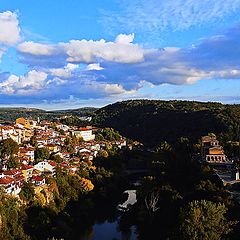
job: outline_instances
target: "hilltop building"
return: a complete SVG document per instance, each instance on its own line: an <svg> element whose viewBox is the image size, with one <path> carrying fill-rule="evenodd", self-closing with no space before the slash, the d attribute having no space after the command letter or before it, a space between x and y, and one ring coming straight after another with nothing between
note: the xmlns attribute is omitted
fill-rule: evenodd
<svg viewBox="0 0 240 240"><path fill-rule="evenodd" d="M202 159L207 162L210 163L227 163L229 162L226 155L224 153L222 146L219 145L219 141L217 140L215 135L211 135L207 136L203 136L202 138L201 151Z"/></svg>

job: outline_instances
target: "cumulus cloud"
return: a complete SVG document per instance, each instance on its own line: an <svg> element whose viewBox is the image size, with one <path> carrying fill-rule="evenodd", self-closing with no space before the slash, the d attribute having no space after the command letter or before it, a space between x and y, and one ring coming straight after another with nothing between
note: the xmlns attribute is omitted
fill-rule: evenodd
<svg viewBox="0 0 240 240"><path fill-rule="evenodd" d="M5 94L14 94L25 95L30 94L42 89L45 81L47 78L47 74L43 72L39 72L35 70L30 70L26 76L21 76L11 75L4 81L0 82L0 93Z"/></svg>
<svg viewBox="0 0 240 240"><path fill-rule="evenodd" d="M131 63L143 61L144 59L143 49L136 44L131 43L134 39L134 34L127 35L121 34L116 37L116 40L113 42L108 42L103 39L98 41L88 40L72 40L66 43L59 43L55 45L37 43L33 42L24 42L18 45L18 50L23 57L23 61L27 62L29 58L35 60L35 61L29 61L30 66L34 62L37 64L43 59L47 59L49 60L59 58L65 58L66 62L79 63L93 63L100 59L100 60L117 62L126 63ZM46 61L46 64L49 64L49 61Z"/></svg>
<svg viewBox="0 0 240 240"><path fill-rule="evenodd" d="M90 71L94 70L99 71L100 70L102 70L105 69L100 66L100 63L95 63L91 64L88 64L86 70Z"/></svg>
<svg viewBox="0 0 240 240"><path fill-rule="evenodd" d="M0 13L0 43L2 43L4 45L13 45L17 43L20 39L20 30L18 18L17 14L10 11L8 11Z"/></svg>
<svg viewBox="0 0 240 240"><path fill-rule="evenodd" d="M20 52L37 56L46 56L53 55L55 50L54 46L48 44L36 43L31 41L27 41L18 45L18 47L17 47Z"/></svg>
<svg viewBox="0 0 240 240"><path fill-rule="evenodd" d="M54 76L66 78L70 77L73 71L77 69L79 66L77 64L73 64L69 63L65 66L63 67L65 68L56 68L50 69L50 73Z"/></svg>
<svg viewBox="0 0 240 240"><path fill-rule="evenodd" d="M129 44L133 42L135 34L134 36L134 33L133 33L128 35L124 34L120 34L116 37L115 41L116 43Z"/></svg>
<svg viewBox="0 0 240 240"><path fill-rule="evenodd" d="M98 41L89 40L91 41L83 40L72 40L68 43L60 43L60 45L65 51L68 56L67 61L72 62L82 62L89 63L94 62L98 59L102 59L106 61L109 61L125 63L131 63L143 61L144 57L143 54L143 50L136 44L132 44L131 41L133 41L133 36L122 35L117 37L115 42L107 42L102 39Z"/></svg>

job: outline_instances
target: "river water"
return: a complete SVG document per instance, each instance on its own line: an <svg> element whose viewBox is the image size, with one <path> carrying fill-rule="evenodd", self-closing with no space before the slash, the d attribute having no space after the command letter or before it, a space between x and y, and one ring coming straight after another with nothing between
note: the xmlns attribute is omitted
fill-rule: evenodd
<svg viewBox="0 0 240 240"><path fill-rule="evenodd" d="M81 236L80 240L136 240L137 238L137 232L135 227L131 227L128 231L120 231L118 225L118 220L122 217L120 216L122 215L118 214L117 215L114 219L104 221L104 222L100 223L96 223L90 228ZM135 203L136 203L136 190L127 190L122 194L127 193L128 193L128 197L126 201L122 204L118 205L124 206L129 204L131 205Z"/></svg>
<svg viewBox="0 0 240 240"><path fill-rule="evenodd" d="M82 235L79 240L136 240L137 238L136 228L134 227L133 227L127 232L121 232L118 228L118 224L117 219L113 222L106 221L102 223L98 223L94 224L92 228L91 228Z"/></svg>

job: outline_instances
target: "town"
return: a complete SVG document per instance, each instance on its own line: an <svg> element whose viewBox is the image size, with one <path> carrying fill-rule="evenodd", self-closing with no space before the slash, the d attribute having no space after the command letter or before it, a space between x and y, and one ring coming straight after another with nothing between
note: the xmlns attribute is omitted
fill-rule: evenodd
<svg viewBox="0 0 240 240"><path fill-rule="evenodd" d="M127 148L131 149L132 145L126 143L126 139L119 135L113 140L107 140L102 137L101 133L103 129L90 126L82 127L71 127L57 122L53 122L45 120L29 120L22 118L17 118L14 124L6 126L0 124L0 152L1 156L0 163L0 185L5 191L5 193L18 197L24 183L31 183L34 187L36 191L40 191L46 184L46 178L51 177L55 177L57 169L68 174L75 174L79 169L90 168L94 169L93 160L98 154L108 154L104 149L110 144L118 149Z"/></svg>

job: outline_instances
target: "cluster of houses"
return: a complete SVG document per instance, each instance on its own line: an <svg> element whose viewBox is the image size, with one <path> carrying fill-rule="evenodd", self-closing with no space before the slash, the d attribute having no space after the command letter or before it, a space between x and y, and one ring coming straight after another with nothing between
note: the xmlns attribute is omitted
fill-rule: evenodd
<svg viewBox="0 0 240 240"><path fill-rule="evenodd" d="M19 166L15 169L7 169L6 164L7 159L0 159L0 187L3 187L8 194L18 195L20 192L24 182L30 182L37 186L41 186L46 184L46 176L50 175L55 177L57 167L66 173L73 174L81 168L92 166L92 161L99 151L104 148L109 142L95 140L95 134L102 129L100 129L89 126L82 128L72 127L59 123L55 123L46 120L40 121L29 120L22 118L17 118L15 124L8 126L4 126L0 125L0 140L8 139L10 138L19 144L19 151L17 155L19 163ZM39 162L36 161L35 156L36 149L40 149L45 147L51 155L59 156L62 161L58 162L52 161L54 160L45 159ZM68 152L66 149L66 139L73 136L79 140L72 146L73 152ZM123 137L120 141L113 141L110 143L115 145L120 149L127 146L126 141ZM30 140L34 137L34 144L32 144Z"/></svg>

